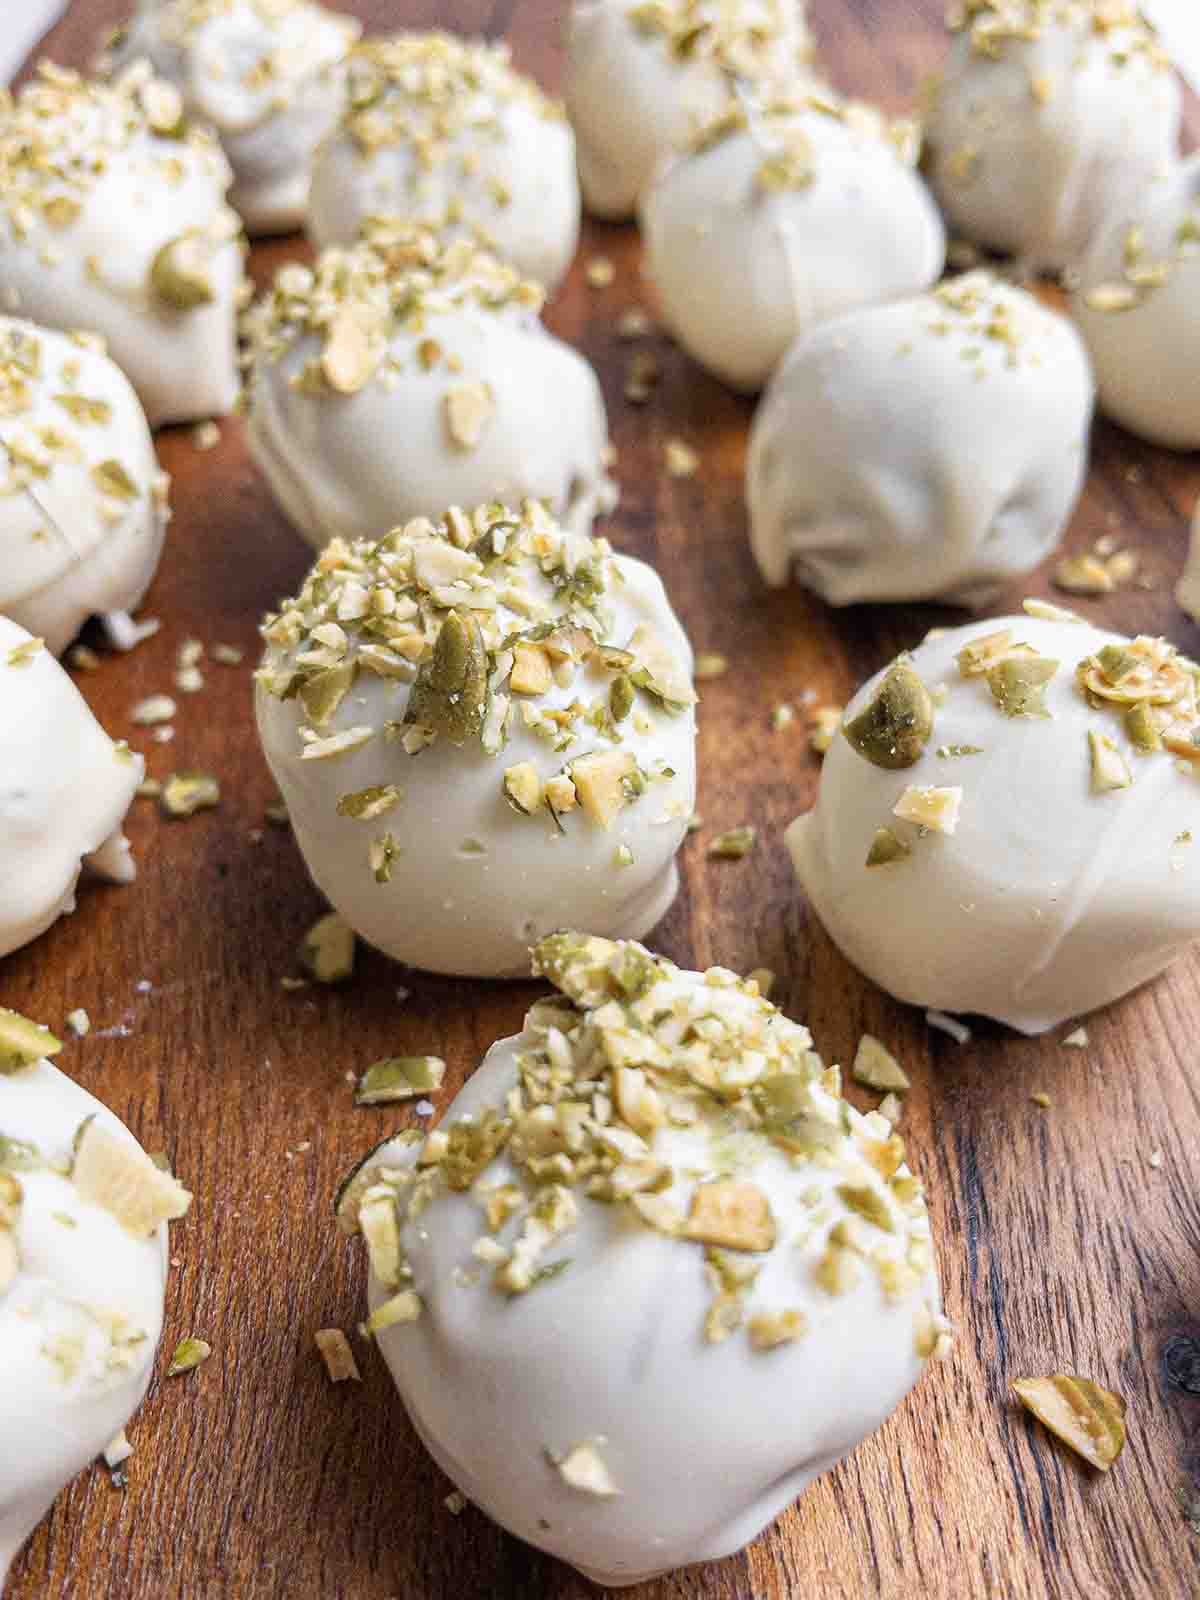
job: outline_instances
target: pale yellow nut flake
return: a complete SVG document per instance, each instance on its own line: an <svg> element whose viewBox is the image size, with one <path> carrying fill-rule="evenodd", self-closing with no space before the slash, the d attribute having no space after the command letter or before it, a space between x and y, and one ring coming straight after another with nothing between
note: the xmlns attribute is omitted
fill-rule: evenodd
<svg viewBox="0 0 1200 1600"><path fill-rule="evenodd" d="M446 430L453 445L462 450L469 451L477 448L485 429L495 412L495 399L491 386L481 381L471 381L455 385L446 391L443 401Z"/></svg>
<svg viewBox="0 0 1200 1600"><path fill-rule="evenodd" d="M70 1178L81 1198L111 1213L129 1233L141 1238L152 1234L162 1223L182 1218L188 1212L192 1197L169 1172L161 1170L136 1144L100 1125L94 1117L87 1120L78 1132Z"/></svg>
<svg viewBox="0 0 1200 1600"><path fill-rule="evenodd" d="M588 818L602 828L609 829L618 814L628 803L630 798L627 782L636 771L636 761L632 752L620 748L592 753L571 763L570 776L580 805Z"/></svg>
<svg viewBox="0 0 1200 1600"><path fill-rule="evenodd" d="M1123 754L1110 737L1093 729L1088 731L1088 741L1091 772L1091 786L1094 793L1105 793L1129 787L1133 784L1133 775Z"/></svg>
<svg viewBox="0 0 1200 1600"><path fill-rule="evenodd" d="M881 1092L892 1091L903 1094L912 1086L910 1080L894 1056L872 1035L864 1033L860 1040L851 1070L851 1075L858 1083Z"/></svg>
<svg viewBox="0 0 1200 1600"><path fill-rule="evenodd" d="M28 1067L42 1059L52 1057L61 1051L63 1044L49 1029L8 1008L0 1007L0 1074L10 1074Z"/></svg>
<svg viewBox="0 0 1200 1600"><path fill-rule="evenodd" d="M183 1375L195 1370L212 1356L212 1346L208 1341L195 1337L186 1337L177 1344L166 1372L167 1377Z"/></svg>
<svg viewBox="0 0 1200 1600"><path fill-rule="evenodd" d="M1126 1403L1120 1396L1087 1379L1067 1374L1057 1374L1046 1377L1014 1380L1012 1386L1020 1401L1057 1437L1083 1459L1102 1472L1107 1472L1122 1452L1126 1436L1125 1418Z"/></svg>
<svg viewBox="0 0 1200 1600"><path fill-rule="evenodd" d="M351 1347L344 1331L338 1328L326 1328L315 1331L314 1341L331 1381L336 1384L350 1380L361 1381L361 1375Z"/></svg>
<svg viewBox="0 0 1200 1600"><path fill-rule="evenodd" d="M698 1185L693 1194L685 1231L686 1238L725 1248L762 1253L774 1248L776 1227L769 1200L755 1183L731 1180L719 1181Z"/></svg>
<svg viewBox="0 0 1200 1600"><path fill-rule="evenodd" d="M953 835L957 828L963 793L962 786L938 787L911 786L906 788L893 808L893 814L902 819L916 824L928 830L946 835Z"/></svg>
<svg viewBox="0 0 1200 1600"><path fill-rule="evenodd" d="M353 974L356 942L354 930L339 914L331 912L318 919L306 933L299 948L298 957L303 969L316 981L326 984L335 984L346 980Z"/></svg>
<svg viewBox="0 0 1200 1600"><path fill-rule="evenodd" d="M620 1492L595 1442L585 1441L576 1445L555 1463L562 1479L572 1489L601 1498L612 1498Z"/></svg>

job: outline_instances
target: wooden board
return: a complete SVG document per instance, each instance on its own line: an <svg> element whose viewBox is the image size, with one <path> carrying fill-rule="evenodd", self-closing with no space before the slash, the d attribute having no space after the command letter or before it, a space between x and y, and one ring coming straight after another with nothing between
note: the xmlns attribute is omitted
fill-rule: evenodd
<svg viewBox="0 0 1200 1600"><path fill-rule="evenodd" d="M637 1600L1102 1597L1200 1594L1200 1544L1178 1507L1200 1484L1200 1153L1194 1041L1200 1029L1197 959L1088 1023L1092 1044L1082 1053L982 1025L964 1049L858 978L798 898L780 832L811 801L819 772L803 724L773 732L770 711L812 689L820 701L843 701L859 680L948 614L929 608L826 609L803 593L765 594L748 555L740 478L750 409L657 339L665 376L649 408L634 409L621 396L629 350L614 334L619 311L649 301L633 229L589 226L582 251L617 263L612 287L588 289L579 262L548 319L597 363L610 407L623 493L611 537L658 565L698 648L726 652L739 670L704 688L700 805L707 827L684 848L684 890L654 942L680 964L774 968L781 1003L809 1024L826 1058L846 1060L863 1028L889 1041L915 1078L904 1129L931 1194L948 1310L962 1332L953 1363L931 1372L900 1413L741 1556L627 1592ZM77 912L0 969L0 1001L52 1023L84 1005L98 1031L64 1051L61 1064L114 1107L151 1149L165 1148L197 1197L192 1217L178 1229L160 1374L130 1432L136 1448L123 1494L96 1468L65 1491L14 1570L8 1600L259 1600L475 1600L574 1600L597 1592L571 1571L502 1534L472 1507L455 1519L442 1504L449 1486L419 1447L375 1352L362 1351L363 1385L331 1388L311 1345L315 1328L356 1323L365 1301L363 1256L331 1229L330 1196L349 1162L405 1116L353 1108L345 1074L386 1053L435 1051L449 1059L454 1090L493 1039L516 1029L534 987L433 980L364 952L348 989L283 991L297 940L321 909L288 832L262 826L272 791L252 728L249 679L260 613L299 581L309 559L248 460L238 422L224 422L218 449L199 454L185 429L160 435L161 460L174 476L175 521L146 612L164 620L159 637L79 681L108 728L145 749L153 775L195 765L220 774L221 810L173 823L140 801L129 825L141 871L136 888L86 890ZM1171 602L1200 469L1099 425L1091 480L1069 534L1073 549L1111 532L1140 552L1150 582L1082 608L1121 629L1162 632L1195 653L1200 637ZM837 83L902 109L939 56L938 0L814 0L824 59ZM1096 1377L1129 1398L1130 1445L1107 1480L1083 1471L1009 1403L1012 1376L1066 1368ZM347 5L374 26L440 23L512 38L517 61L553 86L559 74L558 5L550 0L363 0ZM183 699L174 744L156 745L128 720L137 698L171 688L177 647L188 637L241 646L246 665L206 664L204 692ZM124 0L79 0L47 44L57 60L81 64ZM761 846L741 863L706 860L711 832L747 820L760 828ZM199 1374L164 1381L165 1357L185 1333L208 1337L216 1354ZM663 441L674 434L701 452L699 475L674 481L662 471ZM256 251L255 277L301 245ZM1050 593L1044 574L1006 597Z"/></svg>

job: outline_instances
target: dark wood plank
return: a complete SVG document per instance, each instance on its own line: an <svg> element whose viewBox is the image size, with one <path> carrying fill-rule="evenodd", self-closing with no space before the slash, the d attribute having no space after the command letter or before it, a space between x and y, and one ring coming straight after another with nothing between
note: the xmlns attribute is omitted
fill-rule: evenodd
<svg viewBox="0 0 1200 1600"><path fill-rule="evenodd" d="M588 290L578 264L548 319L598 364L610 408L624 497L611 536L659 565L698 647L729 653L740 671L706 686L701 730L703 833L684 848L685 888L655 942L680 963L774 968L785 1007L808 1022L827 1058L846 1060L864 1027L887 1039L914 1074L904 1130L931 1193L949 1312L962 1331L955 1361L930 1375L901 1412L742 1556L629 1592L635 1600L866 1600L1195 1595L1200 1591L1200 1548L1175 1498L1195 1493L1200 1402L1200 1140L1191 1046L1200 1025L1199 960L1092 1021L1085 1053L982 1026L962 1049L861 980L844 962L796 895L780 831L811 800L818 774L803 727L772 731L770 710L805 693L834 701L945 613L898 606L833 613L800 592L764 595L747 552L740 476L750 409L658 340L665 376L650 408L634 411L621 396L627 351L613 331L621 309L651 302L634 230L589 225L581 254L609 254L619 269L610 289ZM88 889L76 915L3 964L0 1000L54 1023L83 1004L98 1030L63 1053L63 1065L125 1117L150 1148L166 1148L198 1201L177 1232L164 1354L187 1332L209 1337L217 1354L198 1375L156 1383L130 1432L137 1448L123 1495L96 1469L65 1492L17 1565L8 1600L249 1600L279 1596L348 1600L580 1600L596 1591L566 1568L505 1537L472 1508L455 1520L442 1505L449 1486L418 1446L376 1355L363 1352L364 1384L332 1389L311 1347L314 1329L361 1316L364 1263L330 1228L330 1196L351 1159L406 1116L354 1110L344 1074L384 1053L433 1050L448 1058L455 1088L494 1038L517 1027L532 987L460 983L409 973L367 952L345 991L283 991L296 940L321 908L288 833L262 826L271 787L252 732L249 685L259 613L298 581L309 559L248 462L238 422L224 422L219 449L203 456L179 429L159 438L176 489L167 556L145 609L165 621L161 635L80 683L111 731L126 735L135 700L171 685L176 647L187 637L242 646L245 666L208 665L205 691L183 701L172 746L137 738L155 775L198 765L221 775L221 811L170 824L141 802L130 824L142 875L135 889ZM1075 549L1110 531L1139 550L1153 585L1083 604L1098 619L1200 649L1200 636L1171 602L1200 468L1099 426L1090 485L1068 536ZM938 0L814 0L821 46L837 84L902 109L939 56ZM1109 1480L1091 1479L1008 1403L1012 1375L1071 1367L1118 1387L1130 1400L1130 1445ZM517 61L553 86L561 68L558 0L363 0L347 5L374 26L442 24L511 36ZM58 60L82 64L126 0L79 0L46 46ZM760 827L761 847L741 864L707 861L710 832L748 819ZM663 442L675 433L700 449L700 475L678 482L661 471ZM301 246L255 252L255 277ZM1009 596L1050 592L1045 573ZM1053 1095L1048 1113L1029 1104L1034 1088Z"/></svg>

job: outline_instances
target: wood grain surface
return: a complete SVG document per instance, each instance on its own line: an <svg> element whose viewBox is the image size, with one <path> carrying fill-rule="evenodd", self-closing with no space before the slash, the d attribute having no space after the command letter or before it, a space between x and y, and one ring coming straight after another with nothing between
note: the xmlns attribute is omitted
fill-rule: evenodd
<svg viewBox="0 0 1200 1600"><path fill-rule="evenodd" d="M740 1556L627 1591L634 1600L857 1599L1200 1596L1200 1541L1182 1512L1200 1487L1200 995L1197 958L1090 1022L1083 1052L982 1024L961 1048L851 971L798 897L780 835L818 782L803 719L774 732L770 711L805 694L841 703L861 678L950 614L930 608L827 609L803 592L765 593L748 555L741 483L749 407L656 337L664 376L649 408L632 408L621 395L630 349L614 333L620 311L652 302L634 229L589 225L577 265L547 319L599 367L618 449L623 501L606 532L658 566L698 649L726 652L738 670L704 686L700 741L702 831L683 848L684 890L652 942L682 965L774 968L779 1002L809 1025L825 1057L846 1061L864 1028L888 1041L915 1079L902 1129L931 1196L948 1310L961 1333L953 1361L931 1372L899 1413ZM152 775L201 766L222 779L221 809L173 823L138 801L129 826L140 868L136 887L86 889L75 915L2 964L0 1001L55 1025L83 1005L97 1030L64 1050L60 1064L125 1118L149 1149L165 1149L196 1196L193 1214L172 1232L175 1261L158 1376L130 1431L136 1450L123 1493L98 1466L65 1491L15 1567L7 1600L293 1600L581 1600L597 1591L569 1569L509 1538L472 1507L454 1518L442 1503L450 1487L419 1446L376 1353L361 1347L362 1385L330 1386L312 1343L316 1328L354 1325L364 1309L364 1258L330 1224L334 1185L356 1155L416 1114L354 1109L346 1074L385 1053L436 1052L451 1064L445 1103L493 1039L517 1028L534 986L452 982L408 972L365 950L347 988L284 990L298 939L322 908L288 831L263 826L272 788L252 729L250 684L259 615L298 582L310 559L248 460L238 421L223 421L219 448L200 454L186 429L159 435L176 508L163 565L144 610L164 622L158 637L78 681L108 729L145 750ZM1106 625L1165 634L1195 654L1200 636L1171 601L1200 469L1099 424L1091 480L1068 537L1074 549L1110 533L1138 551L1148 583L1080 606ZM835 83L901 110L940 55L939 0L812 0L824 61ZM1065 1368L1097 1378L1129 1399L1129 1447L1108 1479L1090 1475L1009 1402L1011 1377ZM511 39L517 61L553 88L561 69L558 0L342 0L372 27L440 24ZM139 697L172 688L176 648L187 638L242 647L243 666L205 662L205 689L182 700L173 744L155 744L128 717ZM82 64L123 0L79 0L45 45L57 60ZM706 838L744 820L759 825L760 847L741 863L706 859ZM175 1340L190 1333L212 1341L213 1360L188 1378L161 1377ZM700 451L699 474L677 481L663 471L663 441L675 434ZM581 259L602 252L618 266L610 288L587 288ZM256 279L303 246L292 241L253 254ZM1051 591L1043 573L997 605Z"/></svg>

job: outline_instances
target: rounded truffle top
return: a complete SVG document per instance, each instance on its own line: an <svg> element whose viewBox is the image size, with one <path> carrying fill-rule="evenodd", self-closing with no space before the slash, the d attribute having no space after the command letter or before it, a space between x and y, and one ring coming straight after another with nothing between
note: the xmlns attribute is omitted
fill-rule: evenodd
<svg viewBox="0 0 1200 1600"><path fill-rule="evenodd" d="M512 68L508 46L467 40L440 31L407 33L363 42L348 57L346 104L341 126L366 156L387 145L412 145L425 169L462 159L458 141L465 136L471 143L504 138L503 110L507 105L520 105L545 120L562 121L562 105L546 96L534 80Z"/></svg>
<svg viewBox="0 0 1200 1600"><path fill-rule="evenodd" d="M178 88L155 76L146 62L136 63L110 83L91 79L43 60L34 78L13 96L5 93L0 101L0 206L17 238L23 240L39 228L48 229L50 238L71 228L104 178L117 169L143 180L174 188L195 177L211 178L221 194L232 178L219 144L208 130L187 124Z"/></svg>
<svg viewBox="0 0 1200 1600"><path fill-rule="evenodd" d="M630 26L645 40L660 43L666 60L682 68L701 63L720 69L732 78L752 81L779 77L781 65L778 50L779 37L795 37L795 63L799 65L812 57L812 41L791 0L634 0L623 7Z"/></svg>
<svg viewBox="0 0 1200 1600"><path fill-rule="evenodd" d="M1158 70L1170 70L1170 60L1136 0L962 0L950 10L946 23L952 32L965 36L973 53L992 59L1002 59L1009 51L1040 40L1048 29L1063 29L1084 40L1098 40L1116 67L1124 66L1133 58Z"/></svg>
<svg viewBox="0 0 1200 1600"><path fill-rule="evenodd" d="M920 126L909 118L889 119L875 107L861 101L845 100L831 92L785 95L757 100L740 95L731 98L721 113L697 130L683 152L684 158L701 156L738 135L748 135L756 149L755 188L766 193L806 189L818 179L822 154L832 157L852 148L869 154L877 142L909 168L915 167L920 153Z"/></svg>
<svg viewBox="0 0 1200 1600"><path fill-rule="evenodd" d="M484 314L535 317L544 299L543 289L504 264L470 237L450 239L432 227L381 216L363 224L361 243L348 248L332 247L322 252L313 268L294 263L281 268L270 291L246 317L246 328L256 357L277 361L302 339L315 334L322 340L321 350L298 377L307 392L353 393L373 382L394 383L401 373L388 342L398 333L417 335L432 329L438 318L465 309ZM417 359L426 372L442 362L442 352L432 330L417 345Z"/></svg>
<svg viewBox="0 0 1200 1600"><path fill-rule="evenodd" d="M273 698L300 698L308 721L299 731L306 761L360 747L376 736L399 742L410 755L439 740L499 755L518 704L526 727L537 728L556 748L569 749L586 729L618 745L639 692L671 711L694 704L689 664L646 623L621 647L610 639L614 604L626 580L607 541L567 533L532 500L518 512L498 505L480 506L471 516L453 507L440 523L418 517L376 542L333 540L315 565L301 593L263 624L268 650L257 680ZM375 704L389 720L324 734L360 674L393 681L398 697ZM603 762L603 792L579 798L589 815L594 806L612 816L629 797L636 778L622 759ZM598 663L625 685L589 705L578 698L559 704L583 662Z"/></svg>

